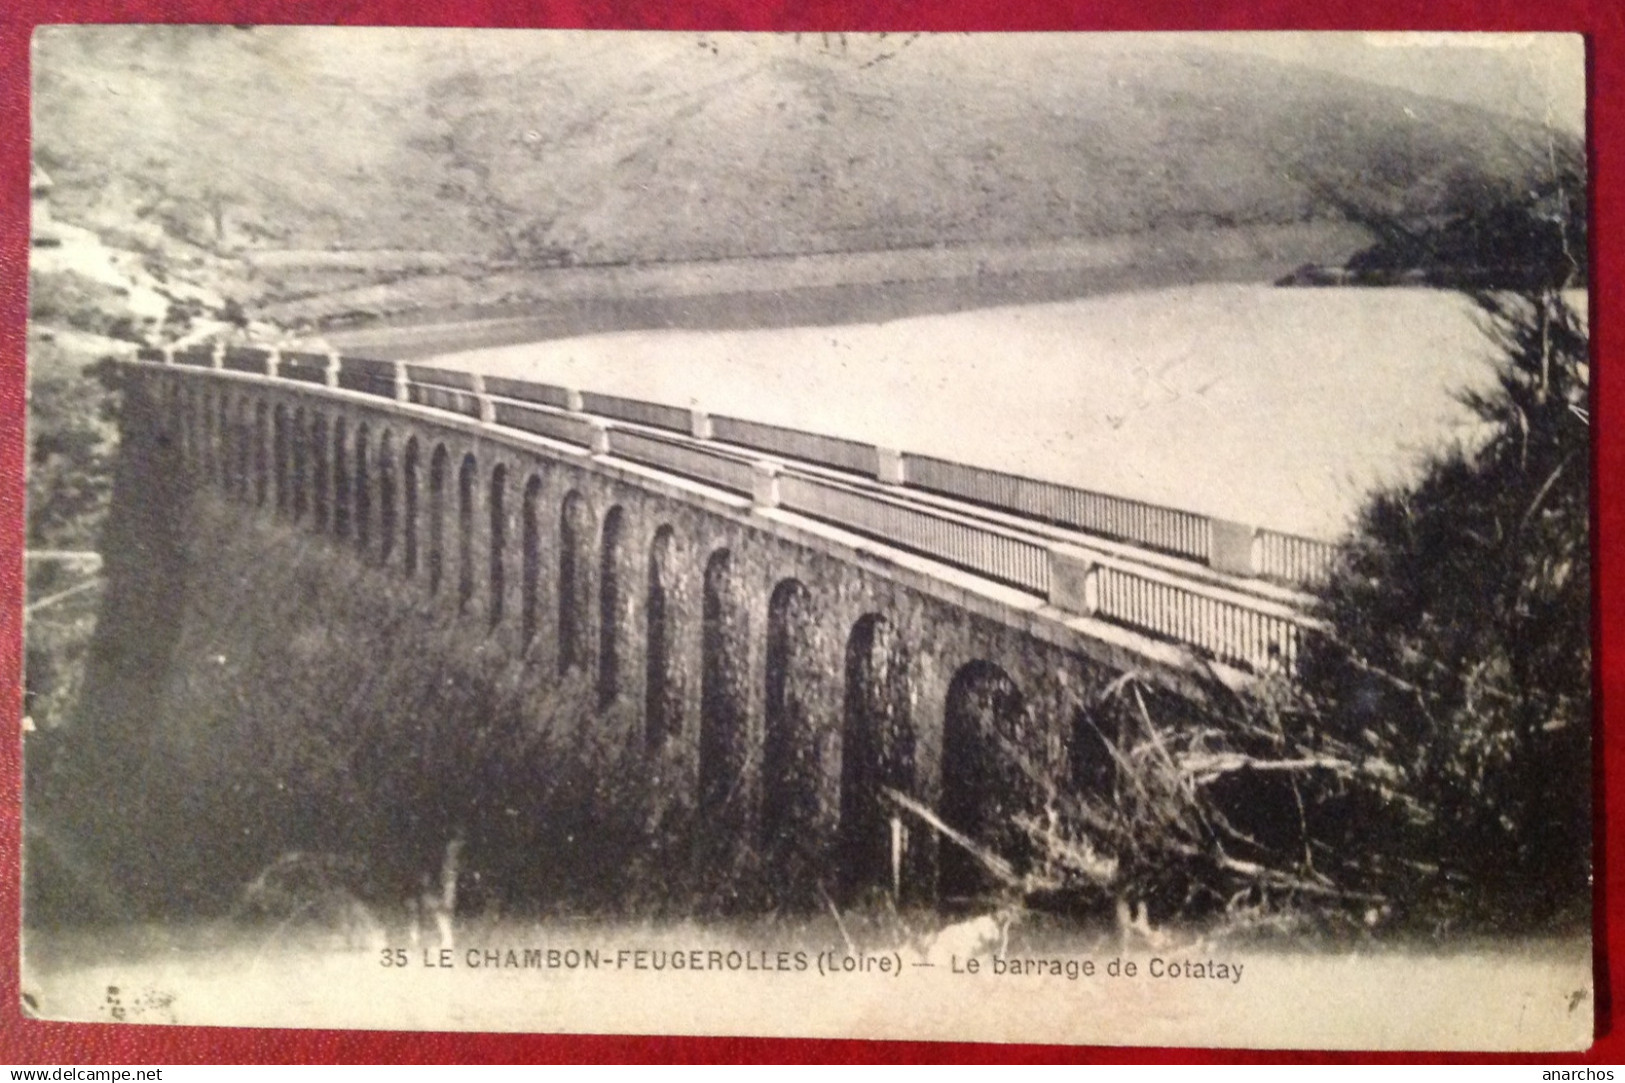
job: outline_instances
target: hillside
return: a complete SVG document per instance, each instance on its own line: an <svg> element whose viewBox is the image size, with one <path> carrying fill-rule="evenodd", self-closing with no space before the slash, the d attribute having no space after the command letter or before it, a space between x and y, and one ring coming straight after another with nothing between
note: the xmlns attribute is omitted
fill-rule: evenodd
<svg viewBox="0 0 1625 1083"><path fill-rule="evenodd" d="M1051 242L1059 238L1133 237L1150 250L1161 233L1345 223L1344 207L1405 219L1435 218L1523 190L1550 170L1551 155L1578 156L1578 141L1508 116L1269 59L1187 45L1143 47L1114 38L1044 35L881 37L643 35L275 28L70 27L42 29L35 41L35 145L61 217L115 233L174 237L215 250L360 250L429 255L354 267L262 266L250 300L274 300L446 270L436 253L490 269ZM1341 260L1350 250L1306 255Z"/></svg>

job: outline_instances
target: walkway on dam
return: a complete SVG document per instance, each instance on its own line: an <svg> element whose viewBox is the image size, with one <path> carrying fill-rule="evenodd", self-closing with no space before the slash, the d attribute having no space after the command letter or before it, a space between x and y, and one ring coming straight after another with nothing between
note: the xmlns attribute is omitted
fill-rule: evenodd
<svg viewBox="0 0 1625 1083"><path fill-rule="evenodd" d="M142 359L235 379L289 381L332 394L391 399L394 408L446 415L563 444L609 463L619 462L748 499L761 516L787 516L927 559L938 578L965 580L981 593L1004 594L1017 609L1037 605L1114 624L1142 635L1194 649L1198 656L1241 673L1290 673L1304 633L1314 627L1308 587L1325 573L1336 553L1327 543L1239 523L838 438L618 396L405 363L256 349L174 352L146 351Z"/></svg>

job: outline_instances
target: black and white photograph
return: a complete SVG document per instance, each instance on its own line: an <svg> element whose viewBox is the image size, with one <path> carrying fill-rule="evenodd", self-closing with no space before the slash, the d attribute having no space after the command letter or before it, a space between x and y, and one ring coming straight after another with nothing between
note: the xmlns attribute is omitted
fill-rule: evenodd
<svg viewBox="0 0 1625 1083"><path fill-rule="evenodd" d="M1585 41L1578 35L1463 33L724 33L161 25L41 26L32 46L21 994L25 1016L57 1020L225 1026L863 1038L1256 1048L1574 1050L1592 1043L1593 680Z"/></svg>

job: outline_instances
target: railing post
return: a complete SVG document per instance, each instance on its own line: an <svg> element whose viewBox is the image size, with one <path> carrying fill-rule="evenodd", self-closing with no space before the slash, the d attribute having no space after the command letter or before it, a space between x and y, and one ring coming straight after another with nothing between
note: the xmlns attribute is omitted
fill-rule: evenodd
<svg viewBox="0 0 1625 1083"><path fill-rule="evenodd" d="M274 347L267 350L266 365L266 378L274 380L279 378L281 361L279 349Z"/></svg>
<svg viewBox="0 0 1625 1083"><path fill-rule="evenodd" d="M1250 577L1258 574L1255 562L1255 541L1258 537L1258 529L1253 525L1216 518L1210 518L1210 535L1209 566L1215 570L1230 574Z"/></svg>
<svg viewBox="0 0 1625 1083"><path fill-rule="evenodd" d="M876 479L882 484L893 485L904 485L906 480L902 453L897 449L877 447Z"/></svg>
<svg viewBox="0 0 1625 1083"><path fill-rule="evenodd" d="M324 384L329 388L339 388L339 379L342 363L339 354L329 352L327 356L326 365L324 373Z"/></svg>
<svg viewBox="0 0 1625 1083"><path fill-rule="evenodd" d="M608 426L600 421L594 420L591 424L591 454L595 456L606 455L610 453L610 435Z"/></svg>
<svg viewBox="0 0 1625 1083"><path fill-rule="evenodd" d="M163 357L163 363L171 366L175 364L175 356L176 352L173 344L165 344L161 349Z"/></svg>
<svg viewBox="0 0 1625 1083"><path fill-rule="evenodd" d="M752 492L753 509L777 508L780 504L779 475L779 464L767 461L756 461L753 465Z"/></svg>
<svg viewBox="0 0 1625 1083"><path fill-rule="evenodd" d="M486 390L483 374L473 373L471 377L472 388L478 404L479 418L482 424L491 425L495 423L494 405Z"/></svg>
<svg viewBox="0 0 1625 1083"><path fill-rule="evenodd" d="M393 382L394 398L397 403L408 403L410 399L410 383L407 366L404 362L393 362Z"/></svg>
<svg viewBox="0 0 1625 1083"><path fill-rule="evenodd" d="M1068 612L1091 617L1099 612L1099 565L1091 553L1068 545L1056 544L1048 548L1049 589L1047 600L1051 606Z"/></svg>
<svg viewBox="0 0 1625 1083"><path fill-rule="evenodd" d="M565 408L568 412L575 413L580 413L584 412L583 398L581 392L575 389L565 389L566 404Z"/></svg>
<svg viewBox="0 0 1625 1083"><path fill-rule="evenodd" d="M713 428L708 412L698 407L692 407L690 411L691 427L691 434L694 438L702 440L710 440L713 436Z"/></svg>
<svg viewBox="0 0 1625 1083"><path fill-rule="evenodd" d="M213 346L211 354L211 368L215 370L224 370L225 347L223 343L217 341Z"/></svg>

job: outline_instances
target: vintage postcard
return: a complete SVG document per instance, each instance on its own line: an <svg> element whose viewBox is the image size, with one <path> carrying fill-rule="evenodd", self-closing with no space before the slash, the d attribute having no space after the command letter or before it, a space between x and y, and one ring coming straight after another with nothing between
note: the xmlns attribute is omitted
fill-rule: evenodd
<svg viewBox="0 0 1625 1083"><path fill-rule="evenodd" d="M809 1036L1235 1047L1564 1050L1592 1041L1590 426L1584 44L1578 36L1469 34L716 34L165 26L41 27L33 41L22 1001L34 1018L160 1024Z"/></svg>

